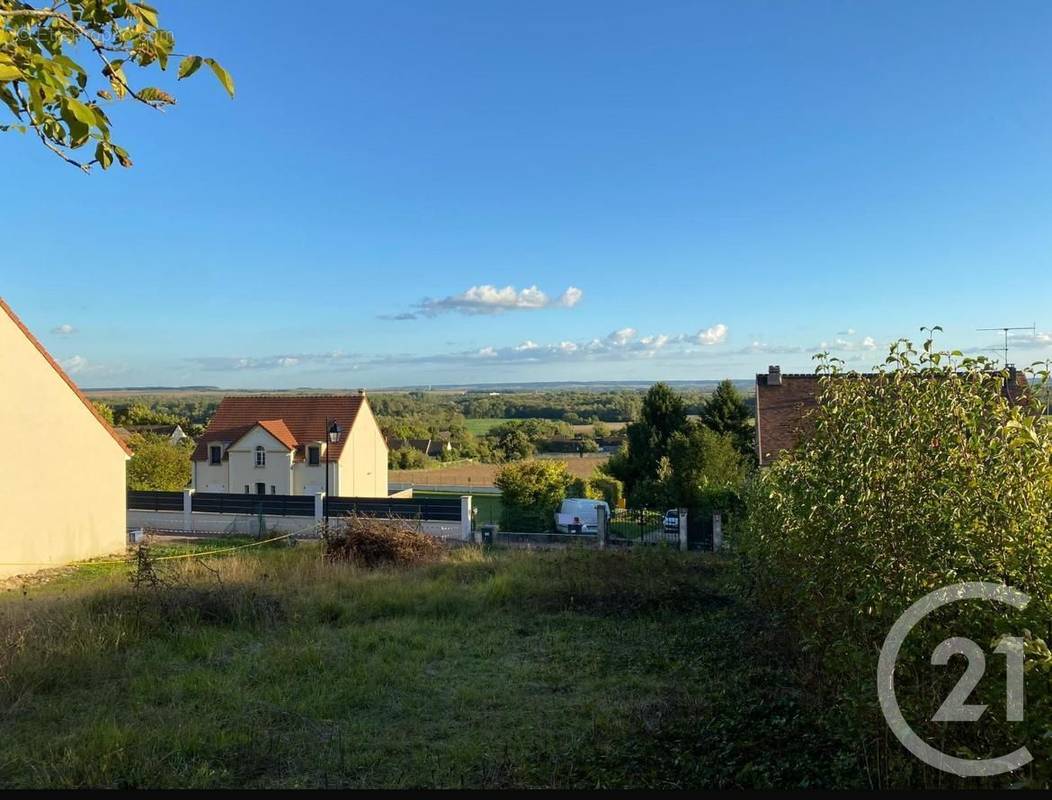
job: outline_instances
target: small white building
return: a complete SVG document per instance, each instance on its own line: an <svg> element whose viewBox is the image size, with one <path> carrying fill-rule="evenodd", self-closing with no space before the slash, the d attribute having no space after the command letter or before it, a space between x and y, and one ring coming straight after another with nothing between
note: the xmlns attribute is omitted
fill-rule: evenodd
<svg viewBox="0 0 1052 800"><path fill-rule="evenodd" d="M329 466L328 489L330 496L387 497L387 446L363 390L355 395L305 396L233 396L224 398L204 434L198 438L193 458L192 486L197 492L310 495L326 491L326 462Z"/></svg>

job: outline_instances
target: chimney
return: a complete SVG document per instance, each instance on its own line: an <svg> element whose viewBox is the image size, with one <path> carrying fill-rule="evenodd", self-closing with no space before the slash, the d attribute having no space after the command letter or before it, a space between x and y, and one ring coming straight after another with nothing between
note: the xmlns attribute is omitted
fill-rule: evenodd
<svg viewBox="0 0 1052 800"><path fill-rule="evenodd" d="M780 386L782 382L781 377L780 365L769 365L767 380L767 386Z"/></svg>
<svg viewBox="0 0 1052 800"><path fill-rule="evenodd" d="M363 397L367 394L365 388L359 388L358 391L358 395Z"/></svg>

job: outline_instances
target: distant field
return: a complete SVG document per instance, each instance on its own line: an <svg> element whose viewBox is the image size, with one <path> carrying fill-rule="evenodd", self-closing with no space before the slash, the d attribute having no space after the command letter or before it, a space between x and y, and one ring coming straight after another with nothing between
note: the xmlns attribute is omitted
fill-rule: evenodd
<svg viewBox="0 0 1052 800"><path fill-rule="evenodd" d="M391 470L388 474L390 483L410 483L420 486L441 486L445 485L466 486L491 486L500 466L491 464L470 463L437 468L417 470ZM606 462L610 457L606 454L582 458L575 456L559 457L551 460L560 460L567 464L569 470L575 477L590 477L597 466Z"/></svg>
<svg viewBox="0 0 1052 800"><path fill-rule="evenodd" d="M571 426L575 434L590 435L594 432L594 425L590 424L580 424ZM606 422L602 423L611 432L619 431L625 428L629 423L620 420L619 422Z"/></svg>
<svg viewBox="0 0 1052 800"><path fill-rule="evenodd" d="M470 432L478 437L484 435L497 426L503 423L517 421L501 418L482 418L478 419L467 419L464 423ZM579 424L570 426L575 434L590 435L594 432L594 426L590 424ZM602 423L611 431L617 431L626 427L628 423L621 421Z"/></svg>
<svg viewBox="0 0 1052 800"><path fill-rule="evenodd" d="M480 418L478 419L465 419L465 425L469 432L476 436L483 436L496 426L508 421L500 418Z"/></svg>

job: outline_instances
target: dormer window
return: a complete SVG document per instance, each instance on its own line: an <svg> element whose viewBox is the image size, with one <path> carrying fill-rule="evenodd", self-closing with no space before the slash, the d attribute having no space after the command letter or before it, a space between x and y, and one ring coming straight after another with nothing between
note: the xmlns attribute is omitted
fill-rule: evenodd
<svg viewBox="0 0 1052 800"><path fill-rule="evenodd" d="M209 464L214 465L220 465L222 460L222 445L211 445L209 448Z"/></svg>
<svg viewBox="0 0 1052 800"><path fill-rule="evenodd" d="M307 462L309 466L319 466L321 462L321 445L310 445L307 450Z"/></svg>
<svg viewBox="0 0 1052 800"><path fill-rule="evenodd" d="M266 453L265 449L261 444L255 448L255 465L258 469L266 466Z"/></svg>

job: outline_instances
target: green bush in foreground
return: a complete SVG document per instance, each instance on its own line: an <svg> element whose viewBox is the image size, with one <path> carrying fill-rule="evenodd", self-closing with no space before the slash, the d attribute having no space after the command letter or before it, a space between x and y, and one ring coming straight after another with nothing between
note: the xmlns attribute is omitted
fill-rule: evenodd
<svg viewBox="0 0 1052 800"><path fill-rule="evenodd" d="M935 772L918 773L919 766L887 732L877 704L876 655L892 623L914 600L937 588L962 581L993 581L1027 592L1033 598L1025 612L1008 613L990 603L958 603L931 619L907 643L895 674L899 701L917 732L946 751L974 758L1007 753L1026 739L1036 759L1025 780L1047 786L1052 745L1040 735L1051 721L1047 650L1039 639L1029 641L1028 723L1005 724L1004 669L988 654L990 668L975 697L990 706L982 725L926 724L961 673L955 661L951 669L930 667L931 648L947 636L970 636L989 654L999 635L1047 634L1052 597L1052 436L1027 398L1013 406L1004 395L1009 372L994 371L985 359L965 359L958 353L935 353L929 340L920 353L904 339L892 346L885 364L874 377L844 372L836 359L821 359L820 404L813 414L814 434L750 484L748 515L737 543L748 580L757 600L784 617L802 652L816 692L843 710L844 724L877 765L871 778L875 784L934 782ZM947 680L931 675L941 669Z"/></svg>
<svg viewBox="0 0 1052 800"><path fill-rule="evenodd" d="M508 464L499 471L493 483L502 491L503 512L501 525L504 529L521 532L544 532L552 529L554 525L554 515L572 484L573 479L564 462L553 460L528 460Z"/></svg>

